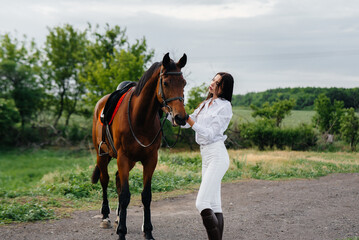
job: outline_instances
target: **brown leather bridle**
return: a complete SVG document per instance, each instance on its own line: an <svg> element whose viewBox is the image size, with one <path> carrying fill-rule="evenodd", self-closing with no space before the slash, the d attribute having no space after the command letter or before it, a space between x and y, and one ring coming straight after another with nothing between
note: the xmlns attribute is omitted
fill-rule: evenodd
<svg viewBox="0 0 359 240"><path fill-rule="evenodd" d="M175 97L166 99L164 94L162 85L163 83L163 75L170 75L181 76L183 72L167 72L163 73L162 69L163 69L161 65L161 69L159 79L159 88L158 93L163 101L161 103L162 107L168 108L170 111L168 112L163 120L160 125L161 126L154 138L150 143L146 145L141 142L136 136L133 129L131 122L130 115L130 107L131 101L133 94L134 91L131 92L130 98L128 102L128 110L127 112L129 125L132 135L139 145L145 148L146 148L152 145L155 141L162 130L165 122L169 113L172 113L172 108L166 103L168 103L175 100L179 100L184 103L184 98L182 97ZM180 132L179 130L177 137L177 140ZM172 144L174 145L170 147L173 147L175 144Z"/></svg>
<svg viewBox="0 0 359 240"><path fill-rule="evenodd" d="M172 112L172 108L166 103L168 103L175 100L179 100L182 102L184 102L184 98L182 97L175 97L166 99L165 95L164 94L162 84L163 86L163 75L168 75L181 76L182 74L182 72L167 72L163 73L163 69L161 65L160 77L159 82L159 88L158 93L160 96L162 100L161 104L163 108L164 107L167 108L171 111L168 112Z"/></svg>

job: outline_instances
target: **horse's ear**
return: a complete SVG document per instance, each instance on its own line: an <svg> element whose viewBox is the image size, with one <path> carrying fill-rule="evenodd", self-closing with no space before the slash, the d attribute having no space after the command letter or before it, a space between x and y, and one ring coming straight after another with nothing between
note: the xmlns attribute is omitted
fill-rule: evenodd
<svg viewBox="0 0 359 240"><path fill-rule="evenodd" d="M169 67L170 63L170 60L169 53L166 53L163 58L162 63L162 64L165 69Z"/></svg>
<svg viewBox="0 0 359 240"><path fill-rule="evenodd" d="M179 68L183 68L186 64L187 61L187 57L185 53L179 61L178 61L177 65Z"/></svg>

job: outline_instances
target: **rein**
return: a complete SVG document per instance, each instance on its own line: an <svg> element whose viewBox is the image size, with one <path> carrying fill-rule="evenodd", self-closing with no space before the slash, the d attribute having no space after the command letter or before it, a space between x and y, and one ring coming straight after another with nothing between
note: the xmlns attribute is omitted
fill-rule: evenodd
<svg viewBox="0 0 359 240"><path fill-rule="evenodd" d="M163 127L169 113L166 113L166 115L163 119L163 120L160 124L160 128L156 134L154 138L150 143L146 145L141 142L136 136L134 132L130 117L130 106L132 98L134 91L132 91L128 103L128 107L127 111L128 119L130 130L132 135L139 145L145 148L149 147L154 143L158 136L161 131L163 132ZM162 86L162 76L165 75L182 75L182 72L170 72L162 73L162 67L161 65L160 80L159 93L162 99L162 103L161 104L162 106L168 108L172 113L172 108L166 104L169 102L176 100L184 101L184 97L175 97L167 99L165 97ZM164 135L164 139L167 145L167 147L170 147L170 148L174 147L177 142L177 141L179 137L180 131L179 129L177 136L177 138L175 142L172 146L169 146L169 145Z"/></svg>
<svg viewBox="0 0 359 240"><path fill-rule="evenodd" d="M157 138L159 134L162 130L164 125L164 123L168 115L168 112L163 120L161 124L160 124L161 126L154 138L150 143L146 145L141 142L136 136L133 129L131 122L130 115L130 105L133 94L133 90L130 96L130 98L128 102L128 112L127 110L128 115L128 119L129 125L132 135L139 145L145 148L149 147L150 146L154 143Z"/></svg>
<svg viewBox="0 0 359 240"><path fill-rule="evenodd" d="M181 128L179 125L179 130L177 134L177 136L175 142L171 145L169 145L165 135L163 131L163 139L166 144L166 147L171 148L172 148L177 144L179 137L179 136L181 132ZM166 117L167 119L167 114Z"/></svg>

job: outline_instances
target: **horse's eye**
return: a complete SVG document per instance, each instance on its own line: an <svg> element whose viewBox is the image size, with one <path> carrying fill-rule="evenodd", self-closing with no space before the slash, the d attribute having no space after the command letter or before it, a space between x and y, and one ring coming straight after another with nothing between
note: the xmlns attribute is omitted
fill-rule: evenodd
<svg viewBox="0 0 359 240"><path fill-rule="evenodd" d="M168 82L165 81L164 84L164 86L168 86Z"/></svg>

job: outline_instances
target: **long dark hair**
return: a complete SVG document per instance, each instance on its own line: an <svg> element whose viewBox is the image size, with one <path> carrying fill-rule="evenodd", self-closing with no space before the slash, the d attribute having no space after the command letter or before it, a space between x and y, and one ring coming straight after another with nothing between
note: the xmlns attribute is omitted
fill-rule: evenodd
<svg viewBox="0 0 359 240"><path fill-rule="evenodd" d="M220 72L215 75L215 76L220 75L221 77L221 79L219 85L221 92L218 95L219 98L222 98L228 100L230 103L232 99L233 90L234 80L231 74L224 72ZM212 97L213 97L213 93L209 93L206 99L207 100Z"/></svg>
<svg viewBox="0 0 359 240"><path fill-rule="evenodd" d="M228 100L230 103L232 99L233 91L234 79L231 74L224 72L218 72L214 77L218 75L222 76L219 84L221 92L220 93L217 97L222 98ZM210 92L207 96L206 100L210 99L214 95L211 93ZM201 112L204 107L204 105L203 105L197 115Z"/></svg>

